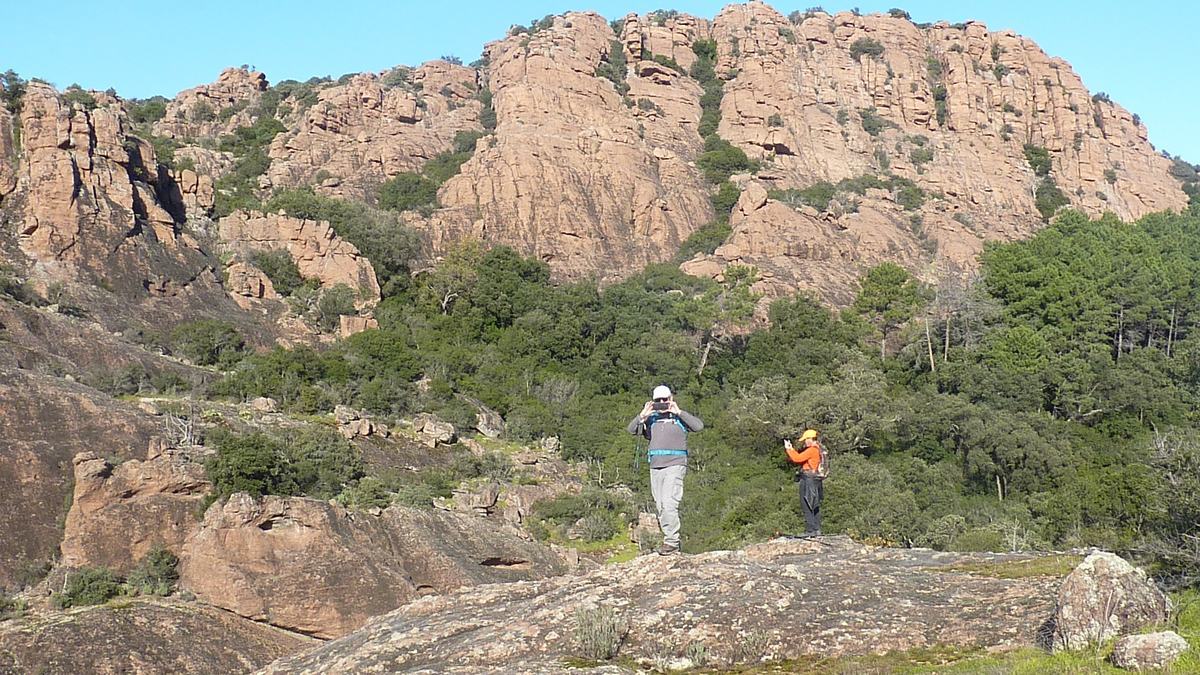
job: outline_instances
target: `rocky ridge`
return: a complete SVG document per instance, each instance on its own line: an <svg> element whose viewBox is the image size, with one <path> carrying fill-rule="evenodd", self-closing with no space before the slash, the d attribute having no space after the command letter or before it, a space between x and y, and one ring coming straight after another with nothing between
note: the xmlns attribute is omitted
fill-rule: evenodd
<svg viewBox="0 0 1200 675"><path fill-rule="evenodd" d="M944 644L1001 650L1036 644L1039 627L1053 611L1059 578L1042 577L1008 580L963 573L954 566L982 560L1013 560L1021 557L939 553L925 550L876 549L839 537L816 540L777 540L734 551L718 551L686 557L645 557L576 576L522 583L476 587L467 592L420 599L368 624L361 630L302 655L283 658L260 673L374 672L421 672L431 667L443 672L567 672L563 659L577 653L580 630L599 630L605 610L615 617L622 656L634 661L685 668L696 664L684 655L704 653L709 665L734 665L807 656L833 657ZM799 624L812 639L794 639Z"/></svg>

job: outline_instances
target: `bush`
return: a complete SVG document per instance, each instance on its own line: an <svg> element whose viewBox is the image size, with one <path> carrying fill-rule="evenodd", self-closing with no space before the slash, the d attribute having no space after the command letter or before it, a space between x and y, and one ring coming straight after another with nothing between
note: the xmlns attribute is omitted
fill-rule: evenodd
<svg viewBox="0 0 1200 675"><path fill-rule="evenodd" d="M283 249L269 250L263 250L253 251L249 257L250 262L269 278L276 292L284 296L289 296L297 288L305 284L306 280L302 277L296 262L288 251Z"/></svg>
<svg viewBox="0 0 1200 675"><path fill-rule="evenodd" d="M932 148L926 147L919 147L910 151L910 159L920 172L923 165L932 161L934 157L934 152Z"/></svg>
<svg viewBox="0 0 1200 675"><path fill-rule="evenodd" d="M106 567L97 567L93 568L83 568L68 574L63 592L52 594L52 603L59 609L102 604L120 595L122 591L121 579Z"/></svg>
<svg viewBox="0 0 1200 675"><path fill-rule="evenodd" d="M0 591L0 621L21 616L27 610L27 604L24 600L10 597Z"/></svg>
<svg viewBox="0 0 1200 675"><path fill-rule="evenodd" d="M211 319L203 319L178 325L171 333L171 345L173 350L198 365L227 367L238 361L245 344L243 339L234 326L227 322Z"/></svg>
<svg viewBox="0 0 1200 675"><path fill-rule="evenodd" d="M861 56L866 55L878 58L884 51L884 46L877 41L871 38L859 38L852 43L850 49L851 56L857 61Z"/></svg>
<svg viewBox="0 0 1200 675"><path fill-rule="evenodd" d="M676 258L679 262L690 260L697 253L711 254L724 243L732 231L727 218L714 221L703 226L695 231L684 241Z"/></svg>
<svg viewBox="0 0 1200 675"><path fill-rule="evenodd" d="M205 463L207 475L213 486L213 494L220 498L238 492L244 492L256 497L269 494L284 495L295 494L298 488L285 462L283 445L265 434L257 433L246 436L229 436L219 440L217 454Z"/></svg>
<svg viewBox="0 0 1200 675"><path fill-rule="evenodd" d="M393 494L379 477L368 476L361 479L354 485L342 491L337 498L338 502L348 507L357 509L386 508L392 503Z"/></svg>
<svg viewBox="0 0 1200 675"><path fill-rule="evenodd" d="M836 194L837 189L832 183L821 181L808 187L800 189L774 190L769 191L769 197L790 205L806 204L820 211L825 211Z"/></svg>
<svg viewBox="0 0 1200 675"><path fill-rule="evenodd" d="M710 136L706 143L706 150L698 159L697 164L704 172L705 176L711 183L718 184L726 181L732 174L740 172L753 171L757 169L757 163L750 160L743 150L718 137Z"/></svg>
<svg viewBox="0 0 1200 675"><path fill-rule="evenodd" d="M64 102L73 105L77 105L88 111L94 110L98 105L98 103L92 94L82 89L77 85L71 85L62 95Z"/></svg>
<svg viewBox="0 0 1200 675"><path fill-rule="evenodd" d="M20 114L27 85L27 81L20 77L17 73L10 69L0 75L0 100L11 114L15 116Z"/></svg>
<svg viewBox="0 0 1200 675"><path fill-rule="evenodd" d="M357 294L353 289L344 284L338 284L322 292L317 302L316 311L316 322L322 328L329 331L336 330L340 324L340 316L356 314L355 301Z"/></svg>
<svg viewBox="0 0 1200 675"><path fill-rule="evenodd" d="M673 59L664 55L658 54L650 54L650 58L655 62L679 73L683 74L687 71Z"/></svg>
<svg viewBox="0 0 1200 675"><path fill-rule="evenodd" d="M400 173L382 185L379 192L379 203L382 208L400 212L409 211L432 207L436 204L438 184L416 173Z"/></svg>
<svg viewBox="0 0 1200 675"><path fill-rule="evenodd" d="M576 610L575 639L580 657L593 660L609 660L616 656L628 630L628 624L620 618L613 609L605 607L597 608L580 608Z"/></svg>
<svg viewBox="0 0 1200 675"><path fill-rule="evenodd" d="M1104 177L1106 181L1110 184L1116 184L1118 176L1115 170L1111 168L1104 170Z"/></svg>
<svg viewBox="0 0 1200 675"><path fill-rule="evenodd" d="M595 542L608 540L619 532L619 526L612 516L597 513L586 516L578 522L582 539L587 542Z"/></svg>
<svg viewBox="0 0 1200 675"><path fill-rule="evenodd" d="M179 560L173 553L163 547L159 546L152 549L147 554L130 574L127 580L128 588L140 595L166 596L171 594L179 577L177 567Z"/></svg>
<svg viewBox="0 0 1200 675"><path fill-rule="evenodd" d="M606 79L612 82L618 94L624 96L629 90L629 86L626 81L627 71L627 62L624 52L624 45L618 40L612 40L609 49L595 70L594 75Z"/></svg>
<svg viewBox="0 0 1200 675"><path fill-rule="evenodd" d="M1058 188L1053 179L1046 177L1041 182L1035 192L1035 206L1046 222L1062 207L1070 204L1069 198Z"/></svg>
<svg viewBox="0 0 1200 675"><path fill-rule="evenodd" d="M167 100L161 96L156 96L149 99L141 100L132 100L127 103L127 114L130 120L137 124L151 124L165 117Z"/></svg>
<svg viewBox="0 0 1200 675"><path fill-rule="evenodd" d="M876 137L886 128L896 128L895 124L879 115L875 108L864 108L859 110L862 128L871 136Z"/></svg>
<svg viewBox="0 0 1200 675"><path fill-rule="evenodd" d="M1031 144L1024 144L1024 152L1029 165L1037 176L1044 177L1049 175L1052 169L1052 160L1047 149L1043 147Z"/></svg>
<svg viewBox="0 0 1200 675"><path fill-rule="evenodd" d="M719 186L717 194L711 198L711 202L718 219L727 219L740 197L741 191L737 186L727 180Z"/></svg>

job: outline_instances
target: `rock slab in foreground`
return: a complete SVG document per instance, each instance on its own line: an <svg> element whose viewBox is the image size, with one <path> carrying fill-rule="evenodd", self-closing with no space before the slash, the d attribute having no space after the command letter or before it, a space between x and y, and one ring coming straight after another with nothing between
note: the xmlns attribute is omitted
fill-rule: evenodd
<svg viewBox="0 0 1200 675"><path fill-rule="evenodd" d="M258 668L276 658L310 647L315 640L256 623L215 608L168 602L150 602L138 600L76 610L45 620L36 617L0 622L0 673L79 673L136 675L166 673L239 673Z"/></svg>
<svg viewBox="0 0 1200 675"><path fill-rule="evenodd" d="M1123 669L1136 670L1154 670L1166 668L1190 648L1187 641L1173 631L1166 631L1151 634L1126 636L1115 643L1111 659L1114 665Z"/></svg>
<svg viewBox="0 0 1200 675"><path fill-rule="evenodd" d="M1143 572L1115 554L1104 552L1097 552L1090 555L1065 579L1059 592L1057 608L1052 620L1053 630L1049 646L1055 651L1066 650L1078 650L1141 627L1167 621L1170 611L1169 600Z"/></svg>
<svg viewBox="0 0 1200 675"><path fill-rule="evenodd" d="M264 669L262 673L417 672L431 667L439 672L559 672L563 656L573 655L577 608L602 606L613 609L630 630L618 654L636 659L683 655L690 644L703 644L713 664L811 656L832 657L938 645L962 645L1000 649L1035 644L1038 628L1053 611L1058 578L997 579L961 574L941 567L981 557L920 550L879 549L858 545L843 537L818 540L773 541L738 551L722 551L682 557L646 556L627 563L603 567L581 576L481 586L443 596L423 598L375 620L358 631L301 655L282 659ZM802 626L813 639L795 640L795 626Z"/></svg>

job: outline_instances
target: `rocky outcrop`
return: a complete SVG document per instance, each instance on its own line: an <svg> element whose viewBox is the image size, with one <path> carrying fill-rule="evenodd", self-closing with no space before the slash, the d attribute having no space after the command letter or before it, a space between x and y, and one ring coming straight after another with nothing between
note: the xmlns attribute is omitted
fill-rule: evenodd
<svg viewBox="0 0 1200 675"><path fill-rule="evenodd" d="M1080 650L1147 625L1165 622L1170 614L1170 601L1143 572L1115 554L1099 552L1090 555L1065 579L1058 594L1057 608L1051 623L1053 630L1050 645L1055 650Z"/></svg>
<svg viewBox="0 0 1200 675"><path fill-rule="evenodd" d="M1173 631L1165 631L1150 634L1126 636L1117 640L1113 647L1111 660L1117 667L1130 670L1160 670L1169 668L1176 659L1189 649L1188 641Z"/></svg>
<svg viewBox="0 0 1200 675"><path fill-rule="evenodd" d="M248 672L282 656L314 646L315 640L256 623L212 607L168 601L151 602L137 599L111 605L83 608L60 616L34 615L0 624L0 673L93 673L99 675L156 675L162 673L208 674Z"/></svg>
<svg viewBox="0 0 1200 675"><path fill-rule="evenodd" d="M565 571L561 560L540 545L529 543L480 519L436 511L391 507L376 518L310 499L269 497L256 500L244 495L236 495L209 510L199 531L185 544L181 557L181 585L195 593L200 600L253 619L320 637L336 637L361 626L370 617L387 612L421 595L449 592L461 587L483 583L539 578Z"/></svg>
<svg viewBox="0 0 1200 675"><path fill-rule="evenodd" d="M14 119L5 106L0 111L0 203L2 203L5 197L15 189L16 183L17 150L14 140Z"/></svg>
<svg viewBox="0 0 1200 675"><path fill-rule="evenodd" d="M358 293L357 307L373 304L380 299L380 288L372 265L353 245L337 236L328 222L308 220L276 214L237 211L219 221L219 230L223 248L245 258L255 251L286 250L292 255L302 277L318 279L323 287L332 287L339 284L347 285ZM240 283L230 291L245 299L245 285ZM244 275L239 275L239 282L245 281ZM252 281L249 290L256 292Z"/></svg>
<svg viewBox="0 0 1200 675"><path fill-rule="evenodd" d="M0 368L0 455L0 483L6 487L0 491L0 589L15 587L19 571L29 565L50 560L56 556L62 534L60 523L71 495L71 461L75 455L101 447L114 458L127 458L143 452L153 434L159 431L159 423L130 405L119 402L78 384Z"/></svg>
<svg viewBox="0 0 1200 675"><path fill-rule="evenodd" d="M266 76L260 72L253 72L244 67L225 69L215 82L180 92L167 106L165 116L154 124L154 134L181 140L189 140L201 138L215 138L231 133L237 128L253 124L254 118L252 107L258 103L268 86Z"/></svg>
<svg viewBox="0 0 1200 675"><path fill-rule="evenodd" d="M928 195L923 206L902 211L896 191L852 198L856 205L847 214L801 210L792 214L775 201L734 216L732 236L712 257L689 263L691 272L711 274L729 264L753 264L765 273L762 291L804 289L843 305L858 272L885 259L898 262L924 277L973 267L984 241L1026 238L1042 225L1033 194L1039 181L1025 157L1024 144L1046 147L1053 161L1053 178L1075 207L1095 216L1108 210L1125 219L1186 205L1185 197L1167 173L1169 161L1156 153L1137 118L1104 97L1092 97L1066 62L1048 56L1031 41L1009 31L989 32L983 24L917 26L904 18L811 12L797 25L764 3L752 2L726 7L712 22L712 35L718 46L718 73L727 73L720 134L766 164L758 176L767 188L805 188L815 183L890 173L912 181ZM860 48L872 41L882 50L876 55Z"/></svg>
<svg viewBox="0 0 1200 675"><path fill-rule="evenodd" d="M263 673L407 671L435 668L440 672L561 672L561 658L577 653L576 630L597 607L611 610L626 630L618 655L653 663L656 657L680 660L690 646L703 645L713 665L802 657L826 658L939 645L1000 649L1034 644L1038 625L1051 612L1057 578L1007 580L957 574L946 566L978 557L919 550L874 549L838 537L815 541L773 541L737 551L720 551L684 557L646 556L627 563L606 566L575 577L559 577L529 583L482 586L454 594L417 600L345 637L298 656L285 658L264 669ZM819 640L795 640L797 625Z"/></svg>
<svg viewBox="0 0 1200 675"><path fill-rule="evenodd" d="M115 465L94 453L82 453L74 457L74 496L65 523L61 563L67 567L104 566L122 574L127 573L152 549L159 546L176 553L180 551L186 539L199 528L198 512L210 487L202 466L188 461L157 439L151 443L145 460L132 459Z"/></svg>
<svg viewBox="0 0 1200 675"><path fill-rule="evenodd" d="M425 161L451 148L456 132L479 129L480 102L476 98L478 87L475 70L436 60L413 70L398 68L382 78L372 74L358 74L344 84L320 90L318 102L308 110L295 133L278 136L269 151L273 161L267 176L271 184L278 187L315 184L323 194L374 201L380 184L399 173L420 170Z"/></svg>
<svg viewBox="0 0 1200 675"><path fill-rule="evenodd" d="M595 275L605 280L618 278L650 262L668 258L688 235L712 218L705 185L692 163L701 147L698 133L700 87L688 78L655 63L629 73L630 97L648 99L644 109L627 104L611 82L594 74L609 53L616 37L602 16L589 13L568 13L534 34L515 35L487 46L488 76L498 123L494 136L480 140L473 157L444 186L438 197L444 208L423 225L436 251L467 238L507 244L550 263L557 276L575 278Z"/></svg>

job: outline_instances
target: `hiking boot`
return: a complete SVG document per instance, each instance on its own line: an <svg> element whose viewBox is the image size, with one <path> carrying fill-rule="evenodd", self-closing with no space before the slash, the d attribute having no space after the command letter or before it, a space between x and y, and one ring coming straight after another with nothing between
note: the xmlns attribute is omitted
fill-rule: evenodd
<svg viewBox="0 0 1200 675"><path fill-rule="evenodd" d="M662 556L666 556L675 555L679 554L680 550L678 546L672 545L664 544L657 549L658 555Z"/></svg>

